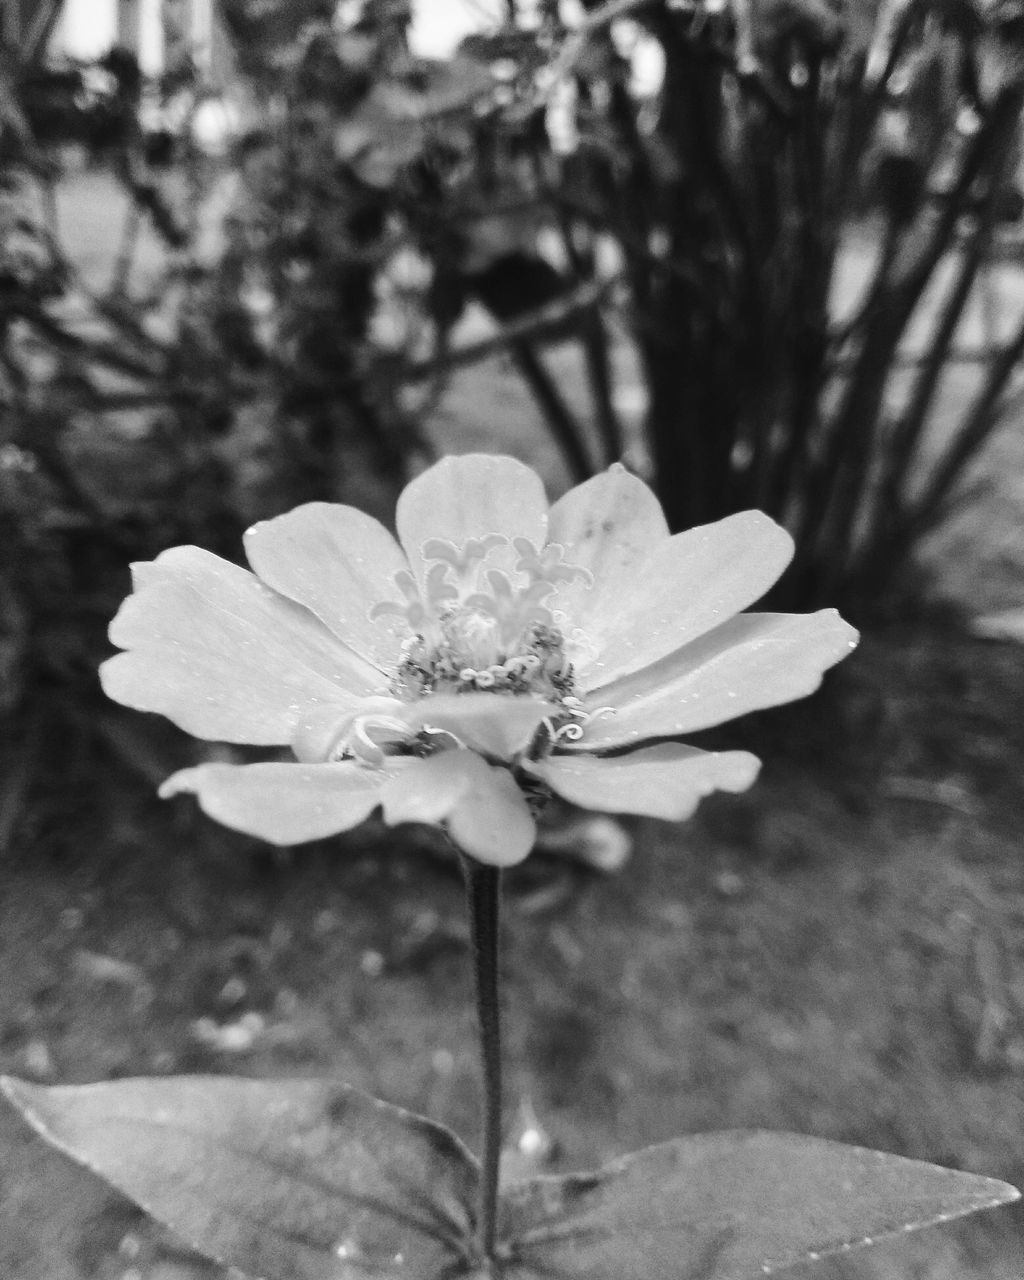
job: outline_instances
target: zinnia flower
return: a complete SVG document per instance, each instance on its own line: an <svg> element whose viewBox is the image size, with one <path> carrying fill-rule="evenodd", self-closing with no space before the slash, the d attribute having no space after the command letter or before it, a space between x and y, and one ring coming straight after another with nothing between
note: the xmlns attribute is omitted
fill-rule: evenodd
<svg viewBox="0 0 1024 1280"><path fill-rule="evenodd" d="M553 792L584 808L682 820L713 789L737 792L751 785L760 763L746 751L707 752L669 739L811 693L827 669L854 648L857 634L831 609L807 615L741 613L774 583L793 553L789 534L756 510L672 536L649 487L618 465L571 490L549 509L539 476L510 457L473 455L445 458L407 485L396 508L397 541L381 523L350 506L313 502L252 527L244 539L252 573L194 546L177 547L133 568L134 589L111 624L110 639L123 650L100 668L104 689L118 703L165 715L189 733L208 740L290 748L295 760L247 764L207 763L175 773L160 789L163 796L192 791L206 813L228 826L286 846L354 828L379 806L388 824L416 821L444 825L457 845L480 862L510 866L526 857L535 839L534 799Z"/></svg>

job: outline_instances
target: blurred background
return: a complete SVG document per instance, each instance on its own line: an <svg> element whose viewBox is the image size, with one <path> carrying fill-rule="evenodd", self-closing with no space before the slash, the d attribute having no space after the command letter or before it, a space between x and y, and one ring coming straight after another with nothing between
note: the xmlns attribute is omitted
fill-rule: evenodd
<svg viewBox="0 0 1024 1280"><path fill-rule="evenodd" d="M478 1107L459 876L430 832L376 828L285 854L220 829L154 791L173 768L222 751L104 701L95 676L132 562L189 541L237 561L246 526L314 498L358 504L388 522L403 483L443 452L509 452L539 469L552 497L620 458L654 485L675 530L758 506L790 528L799 549L767 607L837 606L865 632L862 647L811 700L700 736L763 755L763 778L748 796L712 799L687 826L643 821L594 830L563 814L544 851L509 875L506 947L510 1146L567 1169L682 1132L738 1126L796 1129L1024 1181L1024 377L1024 237L1020 123L1024 89L1024 8L1015 0L420 0L3 0L0 37L0 1069L52 1083L184 1071L273 1075L332 1074L449 1123L475 1144ZM0 1115L0 1274L15 1280L188 1280L217 1276L92 1179L39 1146L7 1111ZM1024 1274L1024 1213L1006 1211L820 1268L823 1280L1010 1280Z"/></svg>

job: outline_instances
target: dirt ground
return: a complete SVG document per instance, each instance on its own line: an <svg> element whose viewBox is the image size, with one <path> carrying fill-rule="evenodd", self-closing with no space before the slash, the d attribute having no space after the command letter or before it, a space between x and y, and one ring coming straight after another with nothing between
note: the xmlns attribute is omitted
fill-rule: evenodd
<svg viewBox="0 0 1024 1280"><path fill-rule="evenodd" d="M1024 709L1019 650L1011 646L908 634L872 638L816 702L750 720L719 736L763 752L764 779L749 796L711 801L693 824L636 823L633 860L614 878L541 857L508 875L505 949L510 1105L529 1104L557 1144L557 1168L586 1167L615 1153L680 1133L740 1125L808 1131L1018 1180L1024 1178L1024 883L1020 844ZM164 806L117 761L77 760L65 751L61 779L40 780L28 818L3 863L0 1067L35 1079L72 1081L161 1072L334 1075L445 1121L475 1142L477 1097L461 889L455 869L428 832L379 830L282 856L212 830L186 804ZM0 1113L0 1274L21 1280L169 1280L205 1274L98 1182L40 1146L7 1111ZM833 1266L831 1276L897 1280L1008 1279L1021 1276L1023 1216L1012 1208L960 1231L942 1228Z"/></svg>
<svg viewBox="0 0 1024 1280"><path fill-rule="evenodd" d="M505 951L509 1113L535 1114L554 1142L554 1168L581 1168L637 1146L687 1132L738 1126L798 1129L1024 1182L1024 649L980 640L924 619L869 638L814 700L726 726L706 741L752 748L766 760L761 782L746 796L712 799L691 824L633 823L634 856L619 874L605 877L561 859L536 857L507 876ZM119 755L74 741L46 742L0 864L0 1070L39 1080L67 1082L174 1072L336 1076L450 1124L475 1146L478 1098L461 885L450 859L428 831L369 828L350 838L276 856L197 817L187 800L165 805ZM9 1280L183 1280L216 1276L92 1177L43 1147L6 1108L0 1118L0 1279ZM970 608L1024 605L1017 478L1022 472L1019 432L1008 427L992 451L997 507L979 508L929 554L943 594ZM817 1268L821 1280L1016 1280L1024 1276L1024 1212L1014 1207ZM457 384L434 425L448 447L498 446L536 457L536 429L509 372L499 362ZM549 453L538 460L557 483L557 463Z"/></svg>

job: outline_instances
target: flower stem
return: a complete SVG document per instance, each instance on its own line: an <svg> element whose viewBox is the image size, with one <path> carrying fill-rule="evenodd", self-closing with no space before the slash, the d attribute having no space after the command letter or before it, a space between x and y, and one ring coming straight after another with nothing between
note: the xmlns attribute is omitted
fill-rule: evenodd
<svg viewBox="0 0 1024 1280"><path fill-rule="evenodd" d="M475 976L475 988L484 1094L483 1148L479 1224L481 1249L485 1259L492 1260L494 1252L501 1143L502 1097L498 952L499 930L500 868L481 864L464 855L461 860L465 877Z"/></svg>

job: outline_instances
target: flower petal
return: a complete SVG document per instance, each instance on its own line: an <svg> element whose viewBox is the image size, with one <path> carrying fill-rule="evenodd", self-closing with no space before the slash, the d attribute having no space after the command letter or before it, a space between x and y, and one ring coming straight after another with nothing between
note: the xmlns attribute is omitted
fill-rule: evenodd
<svg viewBox="0 0 1024 1280"><path fill-rule="evenodd" d="M391 670L397 661L402 640L409 632L403 619L389 617L371 621L370 612L374 605L397 596L392 575L407 567L405 557L391 533L374 518L351 506L311 501L283 515L256 524L247 531L244 541L248 560L258 576L277 591L309 609L321 622L357 653L384 670Z"/></svg>
<svg viewBox="0 0 1024 1280"><path fill-rule="evenodd" d="M381 690L382 679L378 672L349 650L304 609L272 591L249 572L196 547L177 547L133 568L136 591L125 600L110 627L111 642L127 650L104 663L99 674L109 697L135 709L161 713L192 735L207 739L261 745L287 745L301 708L317 700L355 706L363 695Z"/></svg>
<svg viewBox="0 0 1024 1280"><path fill-rule="evenodd" d="M430 757L411 760L399 776L389 780L382 787L380 797L384 821L389 825L413 822L440 824L473 786L486 783L489 766L476 754L467 750L441 751Z"/></svg>
<svg viewBox="0 0 1024 1280"><path fill-rule="evenodd" d="M665 743L614 758L556 756L524 766L562 797L583 808L612 812L639 814L676 821L690 817L702 799L716 789L737 793L748 788L756 778L761 763L752 754L742 751L711 753L677 743Z"/></svg>
<svg viewBox="0 0 1024 1280"><path fill-rule="evenodd" d="M578 742L565 743L565 751L606 749L707 728L750 712L807 696L819 686L824 671L849 654L857 642L857 633L833 609L826 609L810 615L772 614L741 614L647 668L604 687L588 700L611 708L611 714L594 717Z"/></svg>
<svg viewBox="0 0 1024 1280"><path fill-rule="evenodd" d="M631 588L655 546L670 536L661 506L651 488L619 464L615 465L572 489L555 503L550 513L548 540L564 547L564 563L588 570L593 576L592 587L578 580L560 585L551 602L553 608L562 611L571 624L586 629L591 615L613 612L623 592Z"/></svg>
<svg viewBox="0 0 1024 1280"><path fill-rule="evenodd" d="M762 512L748 511L675 535L656 544L617 594L605 596L601 612L591 611L585 628L594 656L581 658L576 668L582 687L592 689L655 662L743 610L763 595L779 576L792 557L793 545L790 535Z"/></svg>
<svg viewBox="0 0 1024 1280"><path fill-rule="evenodd" d="M469 855L489 865L508 866L523 860L531 850L536 836L535 823L521 792L507 769L491 766L473 751L453 750L411 762L399 777L387 782L380 793L385 821L391 825L412 821L436 824L446 820L451 838Z"/></svg>
<svg viewBox="0 0 1024 1280"><path fill-rule="evenodd" d="M467 540L497 533L507 538L525 537L539 548L546 542L548 504L541 479L530 468L510 457L476 454L445 457L408 484L397 502L396 524L400 540L418 579L426 574L421 551L428 539L444 539L461 548Z"/></svg>
<svg viewBox="0 0 1024 1280"><path fill-rule="evenodd" d="M406 705L387 695L365 698L355 704L319 703L308 705L297 720L290 745L297 759L304 763L322 763L340 759L336 753L345 746L343 740L361 719L365 726L373 724L376 729L384 729L383 740L392 743L404 743L412 734L400 723L383 724L381 720L397 722ZM375 734L368 731L364 742L373 743Z"/></svg>
<svg viewBox="0 0 1024 1280"><path fill-rule="evenodd" d="M536 838L536 825L522 792L508 771L499 767L489 767L489 777L483 784L470 790L451 813L448 824L451 837L464 851L481 863L502 867L514 865L524 860L533 848Z"/></svg>
<svg viewBox="0 0 1024 1280"><path fill-rule="evenodd" d="M169 777L160 788L160 797L166 798L185 792L195 793L204 812L224 825L281 846L293 845L347 831L363 822L380 802L380 789L395 772L390 769L370 769L348 762L307 765L273 762L244 765L213 763L182 770Z"/></svg>
<svg viewBox="0 0 1024 1280"><path fill-rule="evenodd" d="M468 693L449 695L432 695L406 707L401 717L414 728L428 727L444 730L458 738L463 745L475 751L498 760L510 760L527 746L544 719L558 714L558 706L527 696L505 696L488 693Z"/></svg>

